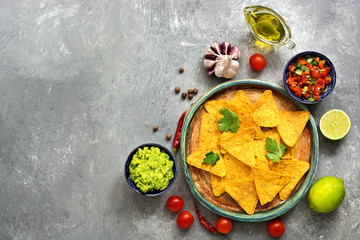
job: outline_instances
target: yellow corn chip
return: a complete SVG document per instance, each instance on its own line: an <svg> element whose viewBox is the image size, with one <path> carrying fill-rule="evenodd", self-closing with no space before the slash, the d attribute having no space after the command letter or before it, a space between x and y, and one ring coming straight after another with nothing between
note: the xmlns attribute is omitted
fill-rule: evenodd
<svg viewBox="0 0 360 240"><path fill-rule="evenodd" d="M246 95L244 91L240 90L238 90L235 95L232 101L233 103L237 104L241 105L239 104L244 104L250 109L252 109L253 105L250 101L249 99Z"/></svg>
<svg viewBox="0 0 360 240"><path fill-rule="evenodd" d="M256 133L256 129L254 128L241 128L235 133L228 132L224 132L220 135L219 140L219 144L221 148L226 150L227 151L231 148L238 146L240 146L246 143L253 141L254 137Z"/></svg>
<svg viewBox="0 0 360 240"><path fill-rule="evenodd" d="M237 102L235 103L231 101L221 100L213 100L205 102L204 106L205 108L208 112L209 113L214 116L217 121L221 119L224 116L218 112L225 107L232 111L233 112L237 115L240 123L240 128L254 128L256 129L256 133L255 138L259 139L263 137L263 135L260 128L256 123L253 117L251 112L245 103Z"/></svg>
<svg viewBox="0 0 360 240"><path fill-rule="evenodd" d="M211 181L212 191L215 197L218 197L222 195L225 191L223 183L223 178L220 177L210 173L210 177Z"/></svg>
<svg viewBox="0 0 360 240"><path fill-rule="evenodd" d="M286 146L287 149L283 157L281 158L286 159L291 159L295 157L297 152L298 147L300 140L300 136L299 138L293 147Z"/></svg>
<svg viewBox="0 0 360 240"><path fill-rule="evenodd" d="M244 180L242 181L227 181L225 186L225 190L243 209L247 214L253 214L257 205L258 201L258 196L256 190L255 185L253 180Z"/></svg>
<svg viewBox="0 0 360 240"><path fill-rule="evenodd" d="M281 139L277 129L276 128L272 128L264 133L264 137L262 139L258 139L254 140L254 144L255 154L256 157L263 157L268 153L265 147L266 143L266 140L268 137L274 140L279 144Z"/></svg>
<svg viewBox="0 0 360 240"><path fill-rule="evenodd" d="M253 167L252 170L256 189L261 205L265 205L266 203L271 202L282 188L287 184L288 184L291 179L291 176L277 173L272 171L269 171Z"/></svg>
<svg viewBox="0 0 360 240"><path fill-rule="evenodd" d="M229 154L225 154L224 157L225 166L226 170L226 174L225 177L221 178L215 175L211 174L210 173L213 194L217 197L221 195L225 192L224 187L224 181L239 181L246 178L248 179L252 179L252 175L251 168L234 157Z"/></svg>
<svg viewBox="0 0 360 240"><path fill-rule="evenodd" d="M187 163L190 165L203 170L208 171L220 177L224 177L226 173L225 165L224 161L223 156L219 150L220 149L214 149L212 150L213 152L218 154L220 158L221 159L217 161L215 165L207 164L203 163L203 159L206 158L206 154L210 151L200 146L197 150L190 154L187 158Z"/></svg>
<svg viewBox="0 0 360 240"><path fill-rule="evenodd" d="M207 111L210 114L215 116L216 120L219 120L221 118L222 114L219 113L220 109L222 109L224 107L224 103L228 100L210 100L205 102L204 107Z"/></svg>
<svg viewBox="0 0 360 240"><path fill-rule="evenodd" d="M279 111L280 115L280 122L277 128L282 139L287 146L292 147L294 146L296 142L299 138L308 120L309 120L310 114L308 111Z"/></svg>
<svg viewBox="0 0 360 240"><path fill-rule="evenodd" d="M272 171L282 174L291 175L291 179L289 183L279 192L279 196L281 200L283 200L287 199L302 177L308 170L310 168L310 164L307 162L303 161L299 161L299 160L295 158L292 160L282 160L281 159L279 163L274 163L270 160L270 167Z"/></svg>
<svg viewBox="0 0 360 240"><path fill-rule="evenodd" d="M270 171L269 162L269 161L264 155L263 157L259 157L255 159L255 167L265 170Z"/></svg>
<svg viewBox="0 0 360 240"><path fill-rule="evenodd" d="M218 126L216 118L212 115L208 113L204 113L202 116L199 140L199 147L203 147L207 149L212 149L217 148L218 144L218 137L221 132L218 130Z"/></svg>
<svg viewBox="0 0 360 240"><path fill-rule="evenodd" d="M226 169L226 174L224 178L224 180L229 180L234 181L249 177L253 178L252 177L252 174L251 167L243 163L231 155L230 154L226 154L225 156L224 154L224 158Z"/></svg>
<svg viewBox="0 0 360 240"><path fill-rule="evenodd" d="M275 103L272 92L271 90L266 90L252 107L252 113L255 121L259 126L266 127L276 127L279 123L280 121L279 112Z"/></svg>
<svg viewBox="0 0 360 240"><path fill-rule="evenodd" d="M227 101L224 103L224 107L226 107L236 114L238 117L240 124L240 128L255 128L256 130L255 138L258 139L263 137L263 134L260 128L256 123L251 112L248 107L244 104L236 104L232 102Z"/></svg>
<svg viewBox="0 0 360 240"><path fill-rule="evenodd" d="M252 142L248 142L240 146L235 146L237 147L230 148L227 150L229 154L230 154L239 160L243 163L251 167L255 166L255 155L254 148Z"/></svg>

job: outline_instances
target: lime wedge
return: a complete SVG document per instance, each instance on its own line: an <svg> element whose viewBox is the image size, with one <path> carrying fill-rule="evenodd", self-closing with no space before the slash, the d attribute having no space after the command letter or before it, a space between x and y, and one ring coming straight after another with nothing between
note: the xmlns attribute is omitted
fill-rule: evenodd
<svg viewBox="0 0 360 240"><path fill-rule="evenodd" d="M349 117L344 111L337 109L332 109L325 113L321 118L319 124L320 130L325 137L332 140L339 140L345 137L348 133L351 127L351 121Z"/></svg>

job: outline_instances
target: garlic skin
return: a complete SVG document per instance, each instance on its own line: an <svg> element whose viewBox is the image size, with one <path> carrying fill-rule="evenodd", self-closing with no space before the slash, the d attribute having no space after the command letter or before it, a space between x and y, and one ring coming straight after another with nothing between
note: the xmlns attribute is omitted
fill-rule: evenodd
<svg viewBox="0 0 360 240"><path fill-rule="evenodd" d="M204 60L203 62L204 66L208 71L208 75L222 77L229 79L233 78L236 74L238 67L239 69L239 64L236 60L241 57L241 53L239 49L235 46L231 47L231 44L227 42L220 43L216 42L211 45L210 48L206 49L204 56Z"/></svg>

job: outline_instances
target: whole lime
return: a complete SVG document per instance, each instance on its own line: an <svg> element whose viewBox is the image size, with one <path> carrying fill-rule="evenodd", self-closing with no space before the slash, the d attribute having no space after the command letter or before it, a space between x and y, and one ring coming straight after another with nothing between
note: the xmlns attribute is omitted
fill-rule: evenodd
<svg viewBox="0 0 360 240"><path fill-rule="evenodd" d="M343 179L331 176L327 176L321 178L314 183L309 192L308 199L310 207L313 210L320 213L327 213L335 210L342 202L345 196L345 188L343 184Z"/></svg>

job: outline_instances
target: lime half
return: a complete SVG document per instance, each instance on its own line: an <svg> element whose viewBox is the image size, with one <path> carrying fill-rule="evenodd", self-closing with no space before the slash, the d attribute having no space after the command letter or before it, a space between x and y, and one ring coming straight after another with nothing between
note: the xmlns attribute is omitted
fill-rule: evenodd
<svg viewBox="0 0 360 240"><path fill-rule="evenodd" d="M347 135L350 130L351 126L351 121L349 117L344 111L337 109L332 109L325 113L321 118L319 124L320 130L325 137L332 140L339 140L343 138Z"/></svg>

